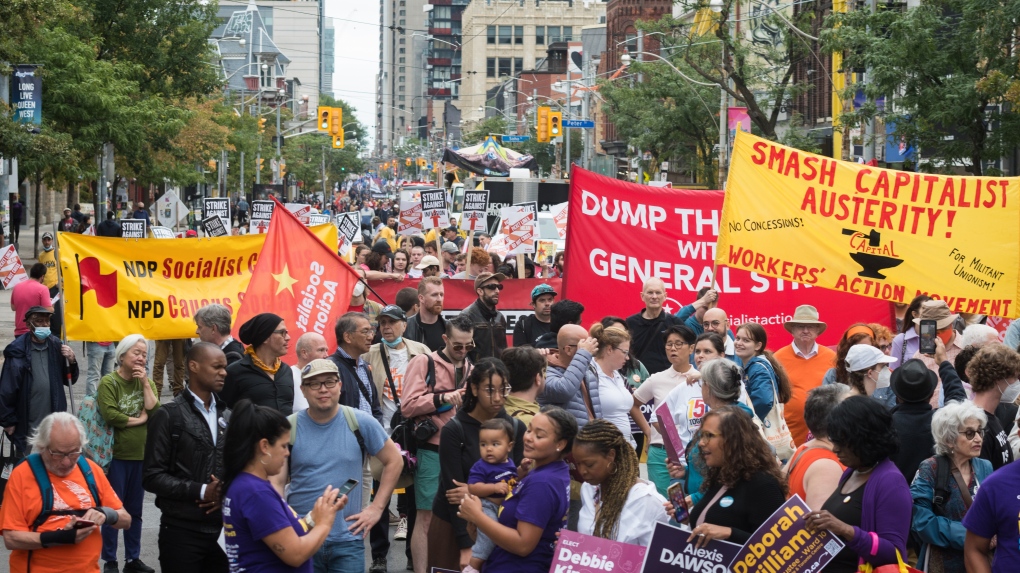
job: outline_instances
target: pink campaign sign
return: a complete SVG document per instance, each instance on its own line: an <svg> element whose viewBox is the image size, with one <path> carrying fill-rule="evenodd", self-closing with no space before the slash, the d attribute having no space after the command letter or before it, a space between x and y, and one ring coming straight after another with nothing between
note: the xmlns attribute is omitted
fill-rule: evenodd
<svg viewBox="0 0 1020 573"><path fill-rule="evenodd" d="M645 556L646 548L640 546L628 544L581 534L563 529L556 545L550 573L639 573Z"/></svg>

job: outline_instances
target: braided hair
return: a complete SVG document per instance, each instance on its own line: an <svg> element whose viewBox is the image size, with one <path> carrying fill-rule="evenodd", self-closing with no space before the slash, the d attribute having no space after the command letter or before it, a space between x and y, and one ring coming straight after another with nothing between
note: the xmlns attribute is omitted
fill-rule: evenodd
<svg viewBox="0 0 1020 573"><path fill-rule="evenodd" d="M600 486L601 494L601 506L596 509L593 534L596 538L615 539L618 532L620 518L630 490L639 478L639 461L635 450L626 440L618 428L612 423L603 419L595 419L580 429L574 441L574 447L583 446L606 457L611 450L615 452L615 469Z"/></svg>

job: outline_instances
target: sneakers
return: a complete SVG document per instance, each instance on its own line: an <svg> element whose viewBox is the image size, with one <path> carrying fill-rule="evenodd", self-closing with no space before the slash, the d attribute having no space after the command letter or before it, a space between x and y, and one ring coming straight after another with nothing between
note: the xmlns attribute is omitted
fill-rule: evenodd
<svg viewBox="0 0 1020 573"><path fill-rule="evenodd" d="M479 571L469 564L464 568L462 573L480 573Z"/></svg>
<svg viewBox="0 0 1020 573"><path fill-rule="evenodd" d="M384 557L374 559L370 568L369 569L369 573L387 573L387 562L385 557Z"/></svg>
<svg viewBox="0 0 1020 573"><path fill-rule="evenodd" d="M401 517L397 526L393 539L396 540L406 540L407 536L407 517Z"/></svg>
<svg viewBox="0 0 1020 573"><path fill-rule="evenodd" d="M103 573L120 573L118 565L116 561L109 561L104 564Z"/></svg>
<svg viewBox="0 0 1020 573"><path fill-rule="evenodd" d="M148 566L139 559L134 559L136 560L127 561L123 569L124 573L155 573L155 569Z"/></svg>

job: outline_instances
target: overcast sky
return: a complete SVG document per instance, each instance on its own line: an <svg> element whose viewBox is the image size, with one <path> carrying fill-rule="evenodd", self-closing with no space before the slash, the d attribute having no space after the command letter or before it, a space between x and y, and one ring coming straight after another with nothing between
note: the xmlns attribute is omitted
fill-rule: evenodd
<svg viewBox="0 0 1020 573"><path fill-rule="evenodd" d="M370 141L374 133L375 117L375 77L378 70L379 20L379 3L360 0L326 0L326 16L333 18L336 40L333 85L335 97L341 98L355 107L358 120L366 127ZM368 149L372 149L373 145L369 143Z"/></svg>

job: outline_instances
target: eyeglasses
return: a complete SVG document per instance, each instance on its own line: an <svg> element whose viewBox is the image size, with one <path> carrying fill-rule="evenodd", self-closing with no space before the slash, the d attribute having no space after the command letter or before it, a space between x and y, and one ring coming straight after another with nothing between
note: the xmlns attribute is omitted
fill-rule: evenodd
<svg viewBox="0 0 1020 573"><path fill-rule="evenodd" d="M78 450L71 452L55 452L47 447L47 451L50 456L57 460L69 459L73 459L75 460L81 455L82 451Z"/></svg>
<svg viewBox="0 0 1020 573"><path fill-rule="evenodd" d="M287 336L288 334L288 330L286 329L280 329L272 331L274 335L275 334L282 336Z"/></svg>
<svg viewBox="0 0 1020 573"><path fill-rule="evenodd" d="M303 382L302 386L314 391L319 390L324 385L329 389L336 387L339 383L339 379L333 379L323 382L320 381L316 382Z"/></svg>
<svg viewBox="0 0 1020 573"><path fill-rule="evenodd" d="M358 333L363 335L364 336L374 336L375 330L370 328L366 328L368 329L362 329L357 331Z"/></svg>
<svg viewBox="0 0 1020 573"><path fill-rule="evenodd" d="M466 351L470 351L475 348L475 344L472 342L465 344L455 343L451 343L451 349L457 352Z"/></svg>
<svg viewBox="0 0 1020 573"><path fill-rule="evenodd" d="M617 350L621 352L626 356L629 356L630 354L630 349L623 349L618 347L613 350Z"/></svg>
<svg viewBox="0 0 1020 573"><path fill-rule="evenodd" d="M964 436L967 441L973 440L977 436L982 436L983 431L980 429L967 428L967 429L960 431L960 435Z"/></svg>
<svg viewBox="0 0 1020 573"><path fill-rule="evenodd" d="M886 351L891 350L892 346L891 342L886 344L882 344L878 345L878 348L883 351Z"/></svg>
<svg viewBox="0 0 1020 573"><path fill-rule="evenodd" d="M685 342L667 342L664 347L668 349L673 348L678 348L689 345Z"/></svg>
<svg viewBox="0 0 1020 573"><path fill-rule="evenodd" d="M491 385L486 387L486 391L491 399L498 391L503 397L507 397L511 391L511 387L508 385L504 385L499 389L498 389Z"/></svg>
<svg viewBox="0 0 1020 573"><path fill-rule="evenodd" d="M482 288L486 290L502 290L504 289L504 285L500 283L496 283L498 284L492 284L484 285L480 288Z"/></svg>
<svg viewBox="0 0 1020 573"><path fill-rule="evenodd" d="M701 431L699 441L702 442L708 442L715 438L723 437L721 433L716 433L705 431Z"/></svg>
<svg viewBox="0 0 1020 573"><path fill-rule="evenodd" d="M723 321L716 320L714 321L707 321L703 322L703 327L706 328L717 328L723 325Z"/></svg>

